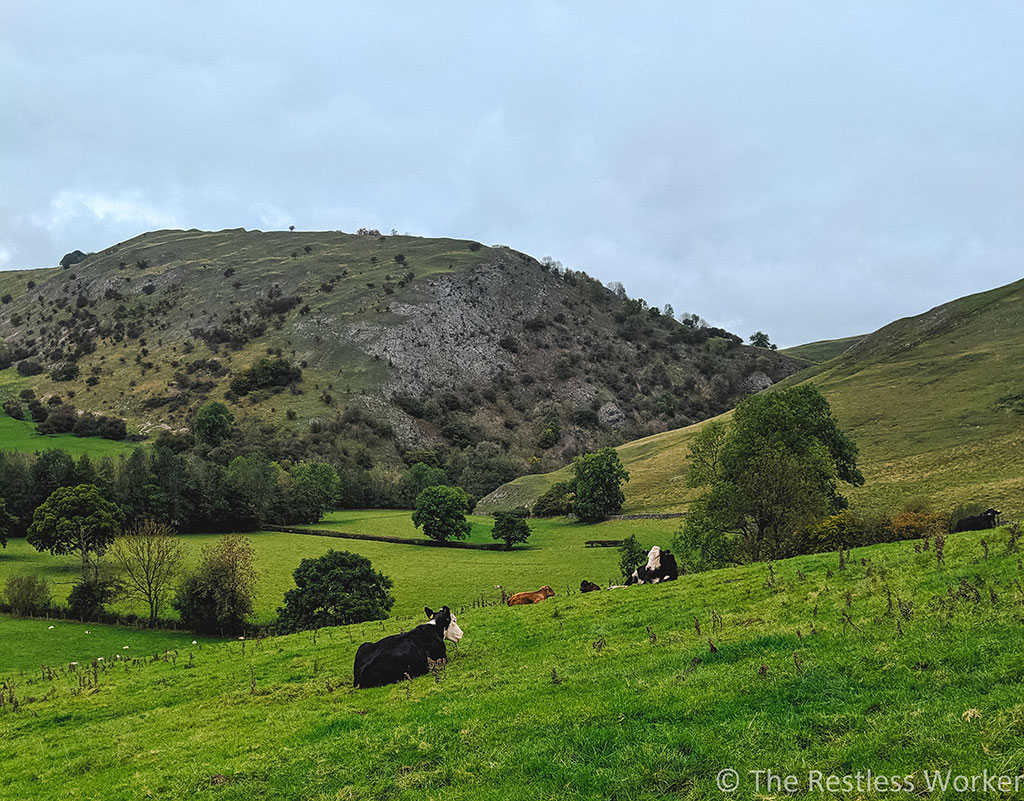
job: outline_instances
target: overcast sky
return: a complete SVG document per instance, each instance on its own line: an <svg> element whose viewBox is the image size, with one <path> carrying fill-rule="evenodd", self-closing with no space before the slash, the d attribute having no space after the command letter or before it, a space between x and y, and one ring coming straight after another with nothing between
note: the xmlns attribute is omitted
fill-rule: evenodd
<svg viewBox="0 0 1024 801"><path fill-rule="evenodd" d="M698 314L743 336L762 328L782 345L860 333L964 294L1010 282L1024 276L1024 8L1019 2L624 3L309 3L299 10L283 3L129 2L40 3L0 2L0 270L53 265L70 249L93 251L154 228L379 229L501 243L625 285L630 295Z"/></svg>

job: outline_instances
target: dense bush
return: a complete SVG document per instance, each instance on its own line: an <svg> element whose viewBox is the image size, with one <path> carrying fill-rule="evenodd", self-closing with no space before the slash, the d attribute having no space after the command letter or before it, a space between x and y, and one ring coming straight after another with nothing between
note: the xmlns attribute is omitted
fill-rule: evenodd
<svg viewBox="0 0 1024 801"><path fill-rule="evenodd" d="M4 599L6 604L14 614L24 616L40 614L48 610L52 602L48 583L45 578L33 575L24 575L20 576L10 576L6 581L4 587Z"/></svg>
<svg viewBox="0 0 1024 801"><path fill-rule="evenodd" d="M73 585L68 597L68 605L71 615L81 620L98 620L105 612L105 605L116 597L116 586L111 582L91 577L87 577L80 580Z"/></svg>
<svg viewBox="0 0 1024 801"><path fill-rule="evenodd" d="M231 390L237 394L243 396L255 390L288 385L299 382L302 376L302 370L285 359L280 358L272 359L263 358L247 370L233 378L231 382Z"/></svg>
<svg viewBox="0 0 1024 801"><path fill-rule="evenodd" d="M536 517L553 517L571 514L575 490L575 484L571 481L557 482L538 498L531 510L531 514Z"/></svg>
<svg viewBox="0 0 1024 801"><path fill-rule="evenodd" d="M622 465L618 455L614 448L605 448L598 452L578 457L573 461L572 468L575 482L575 499L573 503L573 513L582 520L589 522L599 521L619 512L625 499L621 484L629 480L629 474Z"/></svg>
<svg viewBox="0 0 1024 801"><path fill-rule="evenodd" d="M227 536L204 548L198 570L186 578L179 589L172 605L179 613L184 624L197 633L228 635L243 632L248 617L252 614L256 575L254 565L254 552L251 544L245 537Z"/></svg>
<svg viewBox="0 0 1024 801"><path fill-rule="evenodd" d="M282 633L355 623L386 618L395 600L389 591L393 584L389 578L374 570L368 558L348 552L331 550L318 558L302 560L294 572L296 588L285 592L284 606L278 609L277 627Z"/></svg>
<svg viewBox="0 0 1024 801"><path fill-rule="evenodd" d="M12 418L18 420L24 420L24 412L22 406L17 401L11 400L3 402L3 411Z"/></svg>

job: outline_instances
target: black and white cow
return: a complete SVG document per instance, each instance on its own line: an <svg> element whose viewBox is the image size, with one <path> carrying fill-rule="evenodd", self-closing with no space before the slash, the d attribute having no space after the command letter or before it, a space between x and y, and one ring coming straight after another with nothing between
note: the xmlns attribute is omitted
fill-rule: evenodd
<svg viewBox="0 0 1024 801"><path fill-rule="evenodd" d="M463 636L463 632L457 624L455 615L444 605L438 612L425 608L429 621L407 632L389 636L375 643L363 643L356 652L354 667L354 685L358 688L368 688L399 682L407 677L418 677L429 672L430 663L447 659L445 639L457 643Z"/></svg>
<svg viewBox="0 0 1024 801"><path fill-rule="evenodd" d="M659 546L653 546L649 552L647 563L633 571L626 581L626 585L636 584L657 583L678 579L678 568L674 556L667 550L663 551Z"/></svg>
<svg viewBox="0 0 1024 801"><path fill-rule="evenodd" d="M957 521L954 528L954 532L959 532L991 529L996 527L998 517L1000 512L994 508L989 508L988 510L979 515L966 517Z"/></svg>

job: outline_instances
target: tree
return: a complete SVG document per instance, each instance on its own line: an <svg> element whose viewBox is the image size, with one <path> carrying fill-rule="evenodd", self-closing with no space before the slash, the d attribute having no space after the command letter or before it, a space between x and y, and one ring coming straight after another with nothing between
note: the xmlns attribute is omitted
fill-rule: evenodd
<svg viewBox="0 0 1024 801"><path fill-rule="evenodd" d="M293 574L297 588L285 592L284 606L278 609L278 629L283 632L289 632L382 619L386 617L394 602L389 590L392 586L392 580L373 569L369 558L348 552L331 550L316 559L302 559Z"/></svg>
<svg viewBox="0 0 1024 801"><path fill-rule="evenodd" d="M125 593L148 604L151 624L155 624L172 582L183 566L185 558L185 547L175 535L175 530L169 525L151 520L146 520L135 525L124 535L116 539L111 549L111 555L121 571L121 577Z"/></svg>
<svg viewBox="0 0 1024 801"><path fill-rule="evenodd" d="M620 561L620 571L623 578L628 578L635 570L646 562L647 554L634 535L631 535L622 542L619 547Z"/></svg>
<svg viewBox="0 0 1024 801"><path fill-rule="evenodd" d="M427 487L441 485L447 480L444 471L437 467L431 466L423 462L417 462L410 467L399 480L396 490L398 503L403 508L412 508L420 492Z"/></svg>
<svg viewBox="0 0 1024 801"><path fill-rule="evenodd" d="M750 336L749 341L752 346L775 350L776 346L771 343L769 336L765 333L759 330Z"/></svg>
<svg viewBox="0 0 1024 801"><path fill-rule="evenodd" d="M629 474L622 465L618 455L614 448L608 447L594 453L576 457L572 464L575 483L575 500L573 506L574 513L582 520L589 522L599 521L619 512L625 499L621 484L629 479Z"/></svg>
<svg viewBox="0 0 1024 801"><path fill-rule="evenodd" d="M0 547L6 548L8 536L14 531L18 521L16 517L8 512L4 499L0 497Z"/></svg>
<svg viewBox="0 0 1024 801"><path fill-rule="evenodd" d="M848 506L837 487L838 480L856 486L865 482L857 466L857 445L840 430L827 402L814 386L804 385L785 390L749 396L736 407L731 422L705 425L690 448L692 467L687 480L692 487L708 487L708 492L692 505L680 535L681 548L695 557L695 566L779 558L799 550L798 535L810 525Z"/></svg>
<svg viewBox="0 0 1024 801"><path fill-rule="evenodd" d="M187 577L179 588L172 605L179 613L183 622L197 633L232 634L242 631L253 610L253 598L256 581L253 547L248 539L235 535L221 537L214 545L203 548L199 569Z"/></svg>
<svg viewBox="0 0 1024 801"><path fill-rule="evenodd" d="M319 522L326 510L336 501L340 488L340 479L335 469L330 465L323 462L304 462L292 468L286 498L287 514L292 522L309 523Z"/></svg>
<svg viewBox="0 0 1024 801"><path fill-rule="evenodd" d="M228 466L225 477L225 489L233 525L238 529L254 529L266 520L279 495L278 475L281 469L258 453L253 455L236 457Z"/></svg>
<svg viewBox="0 0 1024 801"><path fill-rule="evenodd" d="M516 512L494 512L495 521L491 534L492 538L504 542L507 550L511 550L515 544L526 543L532 532L523 514Z"/></svg>
<svg viewBox="0 0 1024 801"><path fill-rule="evenodd" d="M468 509L468 499L464 490L459 487L441 485L426 488L417 496L415 510L412 516L412 521L417 528L422 527L425 535L440 542L445 542L451 539L466 540L472 528L464 516Z"/></svg>
<svg viewBox="0 0 1024 801"><path fill-rule="evenodd" d="M574 499L575 485L573 481L563 481L553 485L538 498L531 510L531 514L536 517L552 517L571 514Z"/></svg>
<svg viewBox="0 0 1024 801"><path fill-rule="evenodd" d="M225 404L217 401L209 401L198 409L193 422L193 428L194 434L198 440L214 447L218 446L231 434L234 421L233 415Z"/></svg>
<svg viewBox="0 0 1024 801"><path fill-rule="evenodd" d="M90 554L102 555L120 531L126 517L118 506L104 499L94 485L79 485L74 487L63 487L56 490L35 511L32 524L28 529L27 542L40 551L46 550L55 555L77 553L81 555L83 576L87 575L90 564Z"/></svg>
<svg viewBox="0 0 1024 801"><path fill-rule="evenodd" d="M48 583L45 578L34 575L23 575L21 576L11 576L6 579L4 587L4 599L15 615L28 616L41 613L51 606L51 595Z"/></svg>

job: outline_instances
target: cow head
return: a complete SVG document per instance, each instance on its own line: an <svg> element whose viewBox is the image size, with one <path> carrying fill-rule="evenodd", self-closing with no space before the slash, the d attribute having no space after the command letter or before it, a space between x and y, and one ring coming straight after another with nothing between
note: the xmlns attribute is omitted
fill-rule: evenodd
<svg viewBox="0 0 1024 801"><path fill-rule="evenodd" d="M1002 513L994 508L989 508L984 514L993 518L994 519L998 517Z"/></svg>
<svg viewBox="0 0 1024 801"><path fill-rule="evenodd" d="M545 598L550 598L555 594L553 590L550 586L545 585L538 590L538 593L542 595Z"/></svg>
<svg viewBox="0 0 1024 801"><path fill-rule="evenodd" d="M456 643L463 637L463 632L457 623L456 617L447 606L443 606L436 613L428 607L425 607L424 611L431 622L442 628L444 638Z"/></svg>
<svg viewBox="0 0 1024 801"><path fill-rule="evenodd" d="M647 564L646 566L648 571L656 571L660 569L660 560L661 550L659 546L654 545L649 552Z"/></svg>

